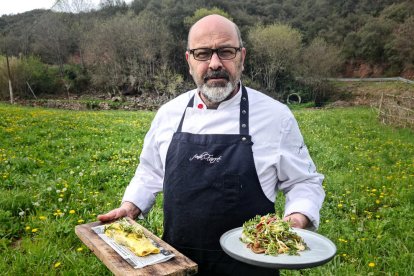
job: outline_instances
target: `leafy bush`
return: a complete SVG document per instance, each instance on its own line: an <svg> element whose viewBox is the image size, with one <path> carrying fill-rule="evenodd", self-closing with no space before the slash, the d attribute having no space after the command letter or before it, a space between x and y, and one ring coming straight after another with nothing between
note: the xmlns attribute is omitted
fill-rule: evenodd
<svg viewBox="0 0 414 276"><path fill-rule="evenodd" d="M41 62L39 58L32 56L21 60L24 74L22 77L24 79L29 83L32 89L36 95L45 94L54 94L62 89L59 83L59 72L57 68L49 66ZM26 90L26 94L31 97L30 91Z"/></svg>
<svg viewBox="0 0 414 276"><path fill-rule="evenodd" d="M9 58L10 72L12 83L13 92L15 97L26 98L33 98L32 90L36 96L43 94L55 94L63 90L59 81L59 72L56 67L52 67L42 63L39 58L31 56L23 58L19 58L13 57ZM0 98L5 99L9 97L8 75L6 58L4 56L0 56Z"/></svg>
<svg viewBox="0 0 414 276"><path fill-rule="evenodd" d="M183 84L183 77L179 74L177 74L170 70L165 66L162 66L158 73L155 75L154 80L154 88L158 95L162 95L165 94L169 97L175 97L181 93Z"/></svg>
<svg viewBox="0 0 414 276"><path fill-rule="evenodd" d="M64 81L70 91L76 94L78 94L83 91L87 90L90 83L90 77L87 72L87 71L83 69L80 65L72 64L66 64L64 67Z"/></svg>

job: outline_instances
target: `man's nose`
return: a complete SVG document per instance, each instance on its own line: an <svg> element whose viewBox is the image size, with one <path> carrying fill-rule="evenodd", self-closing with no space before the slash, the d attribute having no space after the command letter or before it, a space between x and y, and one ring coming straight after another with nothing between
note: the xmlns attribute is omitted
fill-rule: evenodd
<svg viewBox="0 0 414 276"><path fill-rule="evenodd" d="M219 57L215 51L210 58L209 67L210 69L215 70L222 68L223 66L221 59Z"/></svg>

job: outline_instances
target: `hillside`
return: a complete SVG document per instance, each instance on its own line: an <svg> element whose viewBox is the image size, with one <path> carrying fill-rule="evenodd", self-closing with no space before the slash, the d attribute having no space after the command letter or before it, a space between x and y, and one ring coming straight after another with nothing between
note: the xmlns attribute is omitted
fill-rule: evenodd
<svg viewBox="0 0 414 276"><path fill-rule="evenodd" d="M216 12L233 20L240 28L248 55L245 65L245 82L279 99L284 98L286 94L299 89L308 93L308 100L312 101L319 94L324 93L318 85L319 80L328 77L393 77L400 76L414 80L414 2L410 0L355 1L313 0L304 1L294 0L220 0L207 1L195 0L135 0L128 5L121 0L102 0L101 9L82 13L82 5L75 8L76 0L61 0L66 4L55 10L35 10L21 14L0 17L0 100L8 99L8 83L9 77L16 95L21 98L31 98L31 88L38 96L55 95L61 96L100 93L116 96L173 97L193 84L184 56L188 29L200 16ZM295 47L288 47L286 56L275 56L280 43L283 47L283 39L293 39ZM304 85L295 82L296 77L315 78L315 82ZM265 66L279 64L283 60L284 66L269 71ZM6 58L10 60L10 78L6 65Z"/></svg>

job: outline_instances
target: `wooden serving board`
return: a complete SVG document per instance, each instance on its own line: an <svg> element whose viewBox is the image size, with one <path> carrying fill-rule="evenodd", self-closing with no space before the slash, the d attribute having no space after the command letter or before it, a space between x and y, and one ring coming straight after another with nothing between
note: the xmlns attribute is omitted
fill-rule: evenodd
<svg viewBox="0 0 414 276"><path fill-rule="evenodd" d="M75 227L75 233L90 250L116 275L150 275L154 276L159 275L172 275L176 276L197 274L198 268L197 264L188 258L171 246L143 227L145 235L159 244L165 249L171 251L175 254L175 257L165 262L144 267L144 268L135 269L129 264L115 251L98 236L91 228L103 224L100 222L93 222L91 223L79 225ZM129 222L132 224L136 224L136 222L128 218Z"/></svg>

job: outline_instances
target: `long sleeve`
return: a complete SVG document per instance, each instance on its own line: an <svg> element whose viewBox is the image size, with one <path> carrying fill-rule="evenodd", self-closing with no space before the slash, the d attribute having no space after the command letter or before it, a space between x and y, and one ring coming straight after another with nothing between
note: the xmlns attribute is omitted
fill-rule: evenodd
<svg viewBox="0 0 414 276"><path fill-rule="evenodd" d="M150 128L145 137L142 151L140 157L140 162L137 168L134 176L127 187L124 194L122 201L128 201L134 203L145 214L149 212L155 201L156 194L162 191L163 181L163 166L159 152L159 147L156 140L158 125L158 119L156 115L153 121Z"/></svg>
<svg viewBox="0 0 414 276"><path fill-rule="evenodd" d="M301 134L295 118L291 115L282 120L279 161L277 167L278 185L278 189L282 190L286 197L285 210L285 216L297 212L304 214L309 218L312 224L311 229L316 229L319 224L319 212L323 202L325 195L322 184L324 178L322 174L317 173L315 165L310 156Z"/></svg>

